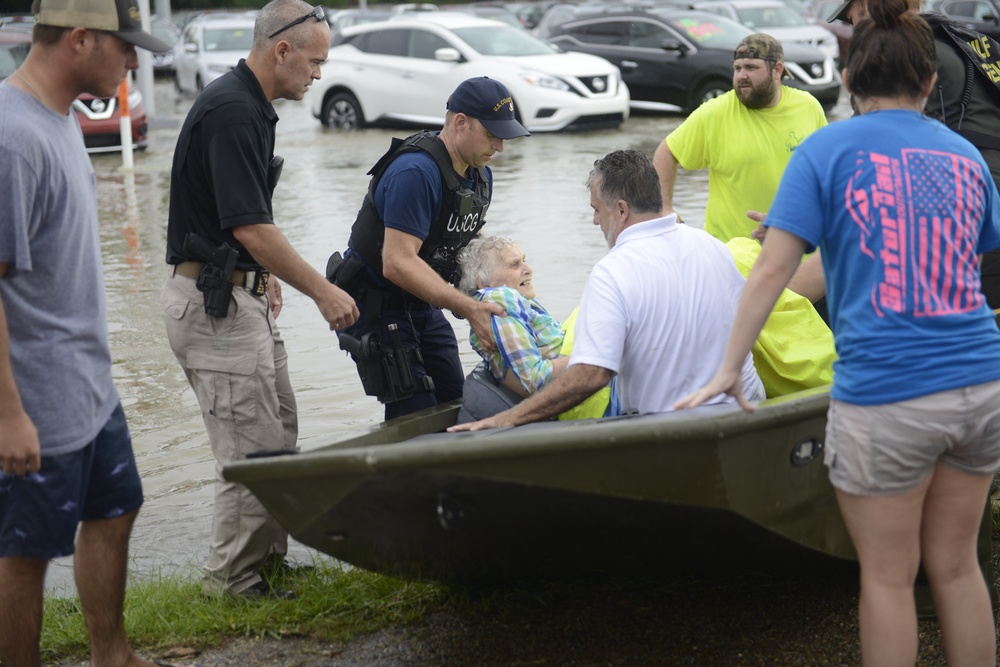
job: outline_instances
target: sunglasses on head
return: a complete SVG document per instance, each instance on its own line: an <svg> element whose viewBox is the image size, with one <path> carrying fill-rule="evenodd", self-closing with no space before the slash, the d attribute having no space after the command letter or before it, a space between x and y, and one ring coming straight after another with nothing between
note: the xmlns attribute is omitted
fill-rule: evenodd
<svg viewBox="0 0 1000 667"><path fill-rule="evenodd" d="M323 7L319 5L317 5L308 13L290 22L268 36L268 40L289 29L306 21L312 17L317 22L325 21L325 13Z"/></svg>

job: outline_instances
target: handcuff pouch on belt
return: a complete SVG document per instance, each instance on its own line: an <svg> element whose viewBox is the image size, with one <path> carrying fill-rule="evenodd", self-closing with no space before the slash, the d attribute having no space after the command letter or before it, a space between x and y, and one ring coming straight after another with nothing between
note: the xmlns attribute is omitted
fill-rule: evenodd
<svg viewBox="0 0 1000 667"><path fill-rule="evenodd" d="M198 259L202 264L195 284L203 294L205 312L211 317L222 318L227 317L233 286L231 279L239 255L238 251L224 242L214 249L205 238L193 233L189 233L185 235L184 248Z"/></svg>
<svg viewBox="0 0 1000 667"><path fill-rule="evenodd" d="M265 295L267 292L267 287L270 277L270 273L266 271L260 270L254 273L254 282L250 292L256 296L260 297Z"/></svg>
<svg viewBox="0 0 1000 667"><path fill-rule="evenodd" d="M408 399L419 391L434 392L434 380L426 375L418 379L414 377L412 365L424 363L419 349L404 349L397 326L394 322L385 327L387 336L380 336L381 314L385 292L371 285L365 285L366 266L356 255L350 255L345 259L337 251L328 260L326 275L328 280L354 297L366 299L366 333L359 338L342 332L338 333L340 348L350 353L356 364L366 395L375 396L381 403L386 404Z"/></svg>

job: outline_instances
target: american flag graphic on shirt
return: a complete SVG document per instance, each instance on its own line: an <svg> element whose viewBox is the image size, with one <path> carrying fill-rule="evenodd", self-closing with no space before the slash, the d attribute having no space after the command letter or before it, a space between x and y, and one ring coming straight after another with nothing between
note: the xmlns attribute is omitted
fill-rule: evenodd
<svg viewBox="0 0 1000 667"><path fill-rule="evenodd" d="M873 152L859 152L854 176L850 179L845 194L847 210L861 230L860 251L879 265L879 272L872 286L871 301L877 315L884 318L886 312L909 313L916 317L958 314L981 308L984 300L980 287L976 249L980 223L985 214L985 185L983 169L977 162L951 153L905 148L897 158Z"/></svg>

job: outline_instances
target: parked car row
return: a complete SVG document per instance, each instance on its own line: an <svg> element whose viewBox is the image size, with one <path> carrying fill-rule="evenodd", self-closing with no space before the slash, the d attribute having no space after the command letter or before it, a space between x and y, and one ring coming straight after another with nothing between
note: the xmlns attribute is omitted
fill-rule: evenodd
<svg viewBox="0 0 1000 667"><path fill-rule="evenodd" d="M815 48L835 61L840 57L840 51L836 37L833 32L815 23L808 23L804 16L790 7L780 0L710 0L705 2L695 2L694 8L725 16L753 30L766 33L778 39L786 49L789 44L798 44Z"/></svg>
<svg viewBox="0 0 1000 667"><path fill-rule="evenodd" d="M612 12L580 13L577 18L553 29L550 41L564 49L599 55L618 66L630 91L633 107L651 110L692 110L705 101L723 94L732 88L732 54L739 42L753 31L740 24L709 13L663 7L644 11L639 10ZM837 104L841 85L832 56L824 56L816 50L792 43L785 45L785 68L795 77L786 84L812 93L827 111Z"/></svg>
<svg viewBox="0 0 1000 667"><path fill-rule="evenodd" d="M504 20L474 16L502 8L469 5L464 12L440 11L431 6L402 7L387 15L368 10L331 11L332 45L322 78L311 86L310 103L313 113L325 126L350 129L373 125L441 125L445 111L443 94L468 77L485 75L502 81L511 92L519 120L532 132L610 128L622 124L634 109L690 111L704 101L731 90L733 49L752 29L725 17L724 13L756 7L780 16L780 0L704 0L702 4L718 13L699 11L673 4L636 10L635 5L553 5L536 28L548 37L548 42ZM176 42L170 54L153 54L158 73L173 72L175 87L182 93L196 94L250 53L256 12L206 12L192 15L179 30L167 21L153 20L153 29L163 40ZM787 68L795 77L790 84L813 93L828 110L836 103L841 86L832 57L791 38L785 44ZM82 97L75 105L89 151L119 150L117 100ZM13 71L30 46L30 32L7 29L1 33L0 73ZM130 96L135 146L145 147L147 127L140 94L133 90Z"/></svg>
<svg viewBox="0 0 1000 667"><path fill-rule="evenodd" d="M72 107L81 126L84 142L89 153L121 151L120 110L117 97L101 98L83 93L74 101ZM31 47L31 31L34 20L30 17L0 17L0 80L7 78L23 63ZM130 86L128 100L131 119L133 148L142 149L147 147L148 130L146 113L140 92Z"/></svg>

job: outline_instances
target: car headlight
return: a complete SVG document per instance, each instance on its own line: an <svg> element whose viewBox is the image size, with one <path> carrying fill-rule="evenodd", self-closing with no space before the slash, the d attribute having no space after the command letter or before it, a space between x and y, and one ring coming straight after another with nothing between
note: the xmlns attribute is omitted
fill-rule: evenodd
<svg viewBox="0 0 1000 667"><path fill-rule="evenodd" d="M535 71L523 71L519 74L523 80L529 84L532 85L566 92L570 90L569 85L558 78L551 75Z"/></svg>

